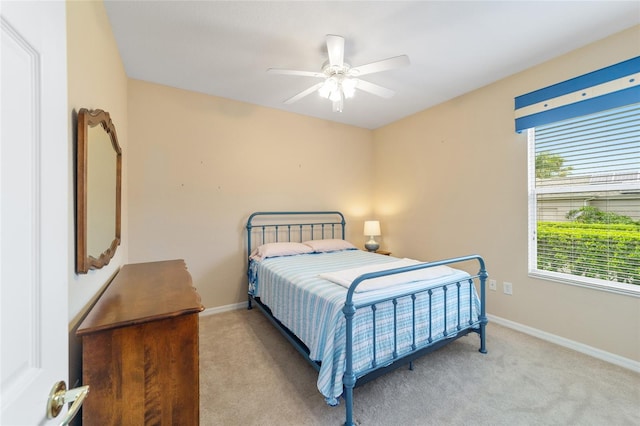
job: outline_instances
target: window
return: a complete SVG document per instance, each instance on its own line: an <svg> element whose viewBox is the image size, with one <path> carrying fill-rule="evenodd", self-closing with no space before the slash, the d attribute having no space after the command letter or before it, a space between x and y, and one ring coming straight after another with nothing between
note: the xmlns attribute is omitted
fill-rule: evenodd
<svg viewBox="0 0 640 426"><path fill-rule="evenodd" d="M640 104L633 104L566 120L538 125L528 130L529 158L529 273L535 276L633 294L640 294Z"/></svg>

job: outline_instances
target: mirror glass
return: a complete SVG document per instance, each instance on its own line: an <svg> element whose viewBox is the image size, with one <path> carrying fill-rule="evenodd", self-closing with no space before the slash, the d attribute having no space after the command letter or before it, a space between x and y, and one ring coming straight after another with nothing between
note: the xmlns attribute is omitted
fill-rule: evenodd
<svg viewBox="0 0 640 426"><path fill-rule="evenodd" d="M115 128L108 113L102 110L92 110L82 109L78 114L77 173L77 246L76 269L78 273L85 273L90 269L98 269L109 263L120 243L120 204L121 182L121 150L118 143Z"/></svg>

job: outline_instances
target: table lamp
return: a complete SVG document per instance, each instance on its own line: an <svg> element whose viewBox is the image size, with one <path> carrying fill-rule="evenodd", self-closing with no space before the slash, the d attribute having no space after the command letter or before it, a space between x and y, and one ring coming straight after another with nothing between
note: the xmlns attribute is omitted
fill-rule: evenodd
<svg viewBox="0 0 640 426"><path fill-rule="evenodd" d="M369 241L365 242L365 248L371 252L375 252L379 248L379 244L375 241L374 236L381 236L379 221L365 221L364 226L364 235L370 237Z"/></svg>

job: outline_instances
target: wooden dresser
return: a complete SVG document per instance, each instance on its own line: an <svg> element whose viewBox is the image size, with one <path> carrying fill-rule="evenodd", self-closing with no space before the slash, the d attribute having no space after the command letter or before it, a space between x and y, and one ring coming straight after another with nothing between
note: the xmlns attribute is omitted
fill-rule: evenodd
<svg viewBox="0 0 640 426"><path fill-rule="evenodd" d="M77 329L77 335L82 336L83 370L83 384L91 387L83 406L83 425L199 425L199 313L203 308L183 259L158 262L124 265Z"/></svg>

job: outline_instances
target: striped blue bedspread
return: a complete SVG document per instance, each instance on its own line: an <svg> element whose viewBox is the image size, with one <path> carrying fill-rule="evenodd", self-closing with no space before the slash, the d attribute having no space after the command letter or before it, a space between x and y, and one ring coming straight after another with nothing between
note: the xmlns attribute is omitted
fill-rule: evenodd
<svg viewBox="0 0 640 426"><path fill-rule="evenodd" d="M249 291L270 308L274 316L295 334L310 349L310 359L321 362L317 386L329 404L335 405L343 390L343 376L345 369L345 321L342 311L346 298L347 288L318 277L322 273L338 271L363 265L396 262L397 258L370 253L359 250L346 250L337 252L319 253L270 258L249 264ZM394 359L394 349L397 357L412 351L413 344L419 348L446 338L465 328L478 328L480 307L479 298L467 272L456 270L452 274L426 281L397 285L383 289L355 294L354 299L356 306L383 299L391 295L402 294L447 283L446 300L446 319L442 287L433 289L431 296L427 292L419 293L414 301L410 296L399 298L395 307L396 322L394 326L394 304L390 301L376 304L375 311L369 306L358 309L354 318L353 335L353 365L357 378L378 367L390 364ZM414 341L412 303L416 305L416 328ZM374 360L372 316L375 315L375 360ZM393 331L394 327L399 331L394 344Z"/></svg>

